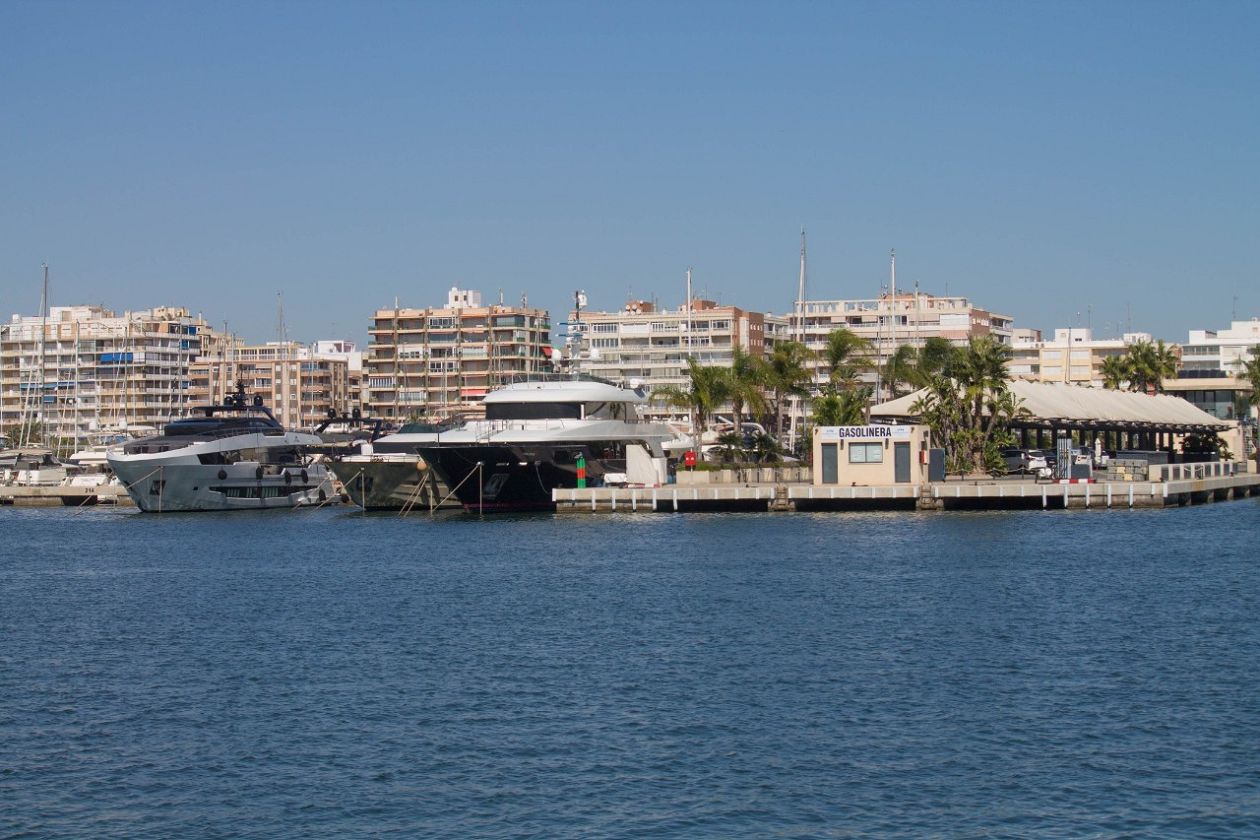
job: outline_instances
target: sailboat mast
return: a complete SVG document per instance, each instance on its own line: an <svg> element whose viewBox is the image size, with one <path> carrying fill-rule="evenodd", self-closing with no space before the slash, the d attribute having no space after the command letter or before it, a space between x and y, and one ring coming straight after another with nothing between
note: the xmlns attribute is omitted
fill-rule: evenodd
<svg viewBox="0 0 1260 840"><path fill-rule="evenodd" d="M46 333L48 309L48 299L49 271L48 266L45 262L42 266L43 277L40 310L39 376L38 403L37 416L41 432L46 438L47 431L45 428L46 422L44 404L46 385ZM30 435L28 428L27 432L28 444Z"/></svg>
<svg viewBox="0 0 1260 840"><path fill-rule="evenodd" d="M686 319L687 337L686 341L688 358L692 357L692 270L689 266L686 273Z"/></svg>
<svg viewBox="0 0 1260 840"><path fill-rule="evenodd" d="M890 249L890 296L892 311L892 317L890 321L891 333L891 341L893 352L896 352L896 280L895 257L895 249Z"/></svg>
<svg viewBox="0 0 1260 840"><path fill-rule="evenodd" d="M806 237L806 230L802 226L801 235L800 260L797 303L797 316L799 341L804 344L806 339L805 335L804 312L807 270L806 265L807 258Z"/></svg>

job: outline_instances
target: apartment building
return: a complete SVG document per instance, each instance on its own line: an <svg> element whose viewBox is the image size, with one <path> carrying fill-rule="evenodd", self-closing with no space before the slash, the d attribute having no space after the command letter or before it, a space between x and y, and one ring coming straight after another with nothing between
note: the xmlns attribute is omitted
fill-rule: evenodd
<svg viewBox="0 0 1260 840"><path fill-rule="evenodd" d="M348 401L351 409L356 408L366 415L366 401L364 353L357 348L355 342L343 339L321 340L315 342L312 349L316 357L344 359L347 363L348 381Z"/></svg>
<svg viewBox="0 0 1260 840"><path fill-rule="evenodd" d="M1260 346L1260 317L1242 321L1233 321L1229 328L1217 330L1191 330L1188 334L1188 339L1182 348L1182 370L1189 379L1201 374L1200 378L1215 378L1220 375L1237 376L1242 374L1245 364L1253 358L1253 350Z"/></svg>
<svg viewBox="0 0 1260 840"><path fill-rule="evenodd" d="M0 429L30 421L42 424L45 442L63 449L78 448L108 431L142 431L158 427L171 417L183 414L190 404L189 370L196 357L221 348L224 338L199 315L194 317L185 307L161 307L119 315L100 306L51 306L46 317L16 315L0 327Z"/></svg>
<svg viewBox="0 0 1260 840"><path fill-rule="evenodd" d="M1260 347L1260 317L1242 321L1233 320L1229 328L1217 330L1190 330L1186 344L1181 347L1181 364L1176 381L1164 381L1165 390L1183 397L1203 410L1219 418L1233 420L1256 415L1255 408L1245 408L1243 404L1251 392L1250 383L1243 378L1245 364L1260 353L1255 348Z"/></svg>
<svg viewBox="0 0 1260 840"><path fill-rule="evenodd" d="M480 292L451 288L445 307L379 309L373 314L366 365L367 410L375 416L400 419L413 418L438 419L483 411L481 400L488 391L515 378L551 369L550 320L548 310L503 304L483 305Z"/></svg>
<svg viewBox="0 0 1260 840"><path fill-rule="evenodd" d="M580 322L585 346L583 355L575 364L581 372L618 382L638 382L649 390L666 386L686 388L690 382L687 373L689 357L704 366L730 367L736 346L755 356L765 355L765 315L709 300L695 298L690 308L684 303L676 308L660 307L652 301L632 300L616 311L586 311L570 313L570 322ZM647 406L646 415L662 417L678 414L675 410L659 405Z"/></svg>
<svg viewBox="0 0 1260 840"><path fill-rule="evenodd" d="M1143 332L1125 333L1120 338L1096 339L1091 328L1084 327L1055 328L1052 339L1042 341L1039 334L1021 333L1016 335L1011 345L1012 356L1008 364L1008 373L1013 378L1039 382L1062 383L1098 387L1103 387L1102 366L1105 358L1123 356L1133 344L1152 341L1152 335Z"/></svg>
<svg viewBox="0 0 1260 840"><path fill-rule="evenodd" d="M991 336L1001 344L1009 346L1012 340L1014 318L975 306L968 298L959 296L939 296L917 292L882 295L873 299L829 300L811 300L803 302L799 311L786 316L780 335L803 343L812 351L809 363L817 384L826 383L830 373L821 357L828 335L839 328L847 329L870 342L875 360L888 359L900 345L922 346L928 338L943 338L961 346L974 337ZM867 377L874 381L874 373Z"/></svg>
<svg viewBox="0 0 1260 840"><path fill-rule="evenodd" d="M351 400L348 353L342 352L319 352L318 346L328 347L329 342L320 342L313 348L294 342L270 342L256 345L230 345L220 354L199 358L191 365L189 395L194 404L218 404L235 391L239 380L248 393L261 395L265 404L286 428L311 430L327 418L330 411L340 415L347 414L355 405Z"/></svg>

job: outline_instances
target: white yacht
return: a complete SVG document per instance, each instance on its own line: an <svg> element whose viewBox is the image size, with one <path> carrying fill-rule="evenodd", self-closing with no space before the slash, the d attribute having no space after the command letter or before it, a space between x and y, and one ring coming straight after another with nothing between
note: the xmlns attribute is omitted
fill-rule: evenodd
<svg viewBox="0 0 1260 840"><path fill-rule="evenodd" d="M453 429L414 424L372 442L361 454L342 458L333 466L353 501L367 508L423 508L454 503L476 511L553 510L552 489L577 487L581 469L588 487L606 484L653 486L666 483L666 444L677 437L666 425L641 421L638 408L647 400L645 392L594 378L565 375L533 375L490 392L484 397L485 416Z"/></svg>
<svg viewBox="0 0 1260 840"><path fill-rule="evenodd" d="M327 467L311 461L306 451L321 444L319 435L287 431L262 404L261 396L248 397L241 383L236 392L221 405L202 407L196 416L170 421L158 435L129 442L120 451L109 451L107 461L141 510L154 512L252 510L320 504L335 497Z"/></svg>
<svg viewBox="0 0 1260 840"><path fill-rule="evenodd" d="M648 400L644 391L589 377L558 376L538 377L513 383L485 395L485 419L471 422L462 429L437 435L432 441L418 443L415 450L468 511L553 510L552 490L579 486L620 485L655 486L667 482L665 445L677 437L667 425L641 421L638 408Z"/></svg>
<svg viewBox="0 0 1260 840"><path fill-rule="evenodd" d="M21 486L40 486L45 487L58 485L67 479L68 473L66 465L59 461L50 449L39 447L24 447L0 451L0 483Z"/></svg>

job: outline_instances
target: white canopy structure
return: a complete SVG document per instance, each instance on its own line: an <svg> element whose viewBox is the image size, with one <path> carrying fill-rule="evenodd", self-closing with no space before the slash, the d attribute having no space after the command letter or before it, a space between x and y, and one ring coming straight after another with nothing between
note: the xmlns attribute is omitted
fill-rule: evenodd
<svg viewBox="0 0 1260 840"><path fill-rule="evenodd" d="M1231 424L1214 417L1181 398L1167 395L1155 395L1071 385L1011 380L1010 390L1027 413L1012 420L1011 427L1071 430L1145 431L1177 434L1215 432L1227 429ZM871 407L872 420L906 421L918 417L913 407L925 390Z"/></svg>

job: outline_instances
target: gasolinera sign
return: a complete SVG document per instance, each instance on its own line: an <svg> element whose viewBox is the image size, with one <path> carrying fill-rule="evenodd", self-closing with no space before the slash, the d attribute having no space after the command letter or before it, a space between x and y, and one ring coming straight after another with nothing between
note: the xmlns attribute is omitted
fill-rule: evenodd
<svg viewBox="0 0 1260 840"><path fill-rule="evenodd" d="M863 426L826 426L817 428L815 434L819 439L828 440L844 439L878 441L886 439L901 440L908 440L911 436L911 427L902 425L867 425Z"/></svg>

